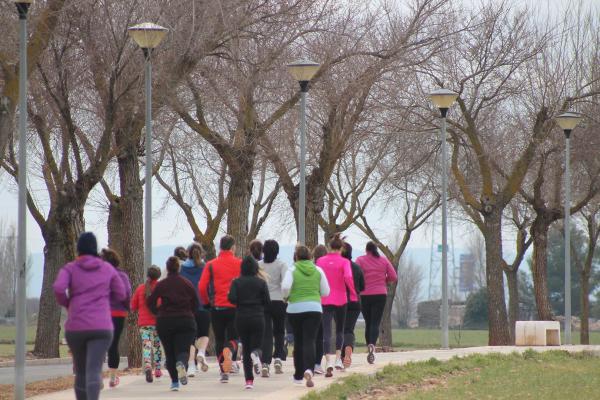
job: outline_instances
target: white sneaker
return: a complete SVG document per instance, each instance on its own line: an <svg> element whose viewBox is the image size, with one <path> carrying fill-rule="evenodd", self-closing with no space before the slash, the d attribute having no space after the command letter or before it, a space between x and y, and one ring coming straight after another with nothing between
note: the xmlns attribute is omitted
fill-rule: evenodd
<svg viewBox="0 0 600 400"><path fill-rule="evenodd" d="M316 374L321 375L325 373L325 372L320 364L316 364L314 368L314 374Z"/></svg>
<svg viewBox="0 0 600 400"><path fill-rule="evenodd" d="M335 369L339 371L344 371L345 369L341 358L337 358L335 364Z"/></svg>
<svg viewBox="0 0 600 400"><path fill-rule="evenodd" d="M258 352L254 351L251 354L252 363L254 368L254 374L259 375L261 371L261 361Z"/></svg>
<svg viewBox="0 0 600 400"><path fill-rule="evenodd" d="M190 377L195 377L196 373L197 373L197 369L194 363L190 363L188 367L187 376Z"/></svg>
<svg viewBox="0 0 600 400"><path fill-rule="evenodd" d="M293 384L296 386L304 386L304 382L303 379L298 380L294 379L293 380Z"/></svg>
<svg viewBox="0 0 600 400"><path fill-rule="evenodd" d="M198 365L199 365L202 372L207 372L208 370L208 365L206 361L206 359L204 355L199 354L197 358Z"/></svg>
<svg viewBox="0 0 600 400"><path fill-rule="evenodd" d="M238 374L240 370L239 365L237 361L234 361L231 366L231 374Z"/></svg>
<svg viewBox="0 0 600 400"><path fill-rule="evenodd" d="M312 379L313 377L313 372L307 369L304 373L304 378L306 381L306 386L310 388L314 387L314 383Z"/></svg>
<svg viewBox="0 0 600 400"><path fill-rule="evenodd" d="M333 375L334 365L332 361L328 361L326 365L326 370L325 377L332 377Z"/></svg>

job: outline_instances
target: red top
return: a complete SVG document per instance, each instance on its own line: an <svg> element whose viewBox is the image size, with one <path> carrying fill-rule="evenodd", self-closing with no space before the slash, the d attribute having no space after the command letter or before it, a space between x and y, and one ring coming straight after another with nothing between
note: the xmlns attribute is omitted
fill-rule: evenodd
<svg viewBox="0 0 600 400"><path fill-rule="evenodd" d="M156 326L156 319L149 309L146 304L145 284L140 284L137 288L132 298L131 303L131 310L133 311L138 310L138 326ZM153 280L151 284L152 291L157 284L157 280Z"/></svg>
<svg viewBox="0 0 600 400"><path fill-rule="evenodd" d="M217 258L207 262L203 272L198 286L202 304L209 304L208 288L212 269L212 277L214 284L215 293L214 304L211 306L225 308L235 308L235 305L229 302L228 295L232 281L240 276L241 272L241 259L236 257L231 251L222 250Z"/></svg>

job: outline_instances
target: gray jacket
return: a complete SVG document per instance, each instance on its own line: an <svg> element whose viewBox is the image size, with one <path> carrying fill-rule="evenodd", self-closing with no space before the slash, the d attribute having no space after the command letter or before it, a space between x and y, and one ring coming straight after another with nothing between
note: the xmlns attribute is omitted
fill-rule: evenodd
<svg viewBox="0 0 600 400"><path fill-rule="evenodd" d="M287 270L288 269L286 264L278 258L271 263L265 263L264 261L260 261L259 264L260 268L264 270L268 276L267 279L267 283L271 301L283 301L283 296L281 288L284 277Z"/></svg>

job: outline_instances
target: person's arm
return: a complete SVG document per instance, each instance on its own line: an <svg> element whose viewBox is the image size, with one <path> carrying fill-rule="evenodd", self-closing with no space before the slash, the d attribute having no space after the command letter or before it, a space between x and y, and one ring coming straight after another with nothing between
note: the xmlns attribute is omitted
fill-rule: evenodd
<svg viewBox="0 0 600 400"><path fill-rule="evenodd" d="M238 304L238 294L237 283L238 283L237 279L232 282L232 283L230 287L230 290L228 294L228 301L233 304L236 305Z"/></svg>
<svg viewBox="0 0 600 400"><path fill-rule="evenodd" d="M361 268L360 267L357 269L358 277L358 284L359 282L358 293L356 294L359 294L364 291L366 286L365 282L364 275Z"/></svg>
<svg viewBox="0 0 600 400"><path fill-rule="evenodd" d="M343 273L345 284L347 288L350 293L351 297L355 297L357 296L355 287L354 282L351 265L349 261L345 262L344 261L343 269Z"/></svg>
<svg viewBox="0 0 600 400"><path fill-rule="evenodd" d="M186 285L190 298L190 307L192 312L196 312L196 310L198 310L200 304L199 301L198 295L196 290L189 280L188 280L184 278Z"/></svg>
<svg viewBox="0 0 600 400"><path fill-rule="evenodd" d="M283 287L283 282L287 273L288 269L289 269L287 265L282 261L279 263L281 264L280 277L280 281L279 283L280 287Z"/></svg>
<svg viewBox="0 0 600 400"><path fill-rule="evenodd" d="M386 259L386 282L389 283L397 282L398 278L397 274L389 260Z"/></svg>
<svg viewBox="0 0 600 400"><path fill-rule="evenodd" d="M112 271L112 276L110 282L110 295L111 299L117 303L123 303L127 298L127 291L124 284L123 280L118 272L111 267Z"/></svg>
<svg viewBox="0 0 600 400"><path fill-rule="evenodd" d="M66 291L69 289L71 278L71 274L69 268L63 267L59 272L58 276L53 285L53 289L55 294L56 299L59 305L68 308L69 302L69 296Z"/></svg>
<svg viewBox="0 0 600 400"><path fill-rule="evenodd" d="M210 264L207 264L204 269L202 273L201 278L198 285L198 292L200 296L200 300L204 306L205 305L209 304L208 291L208 285L210 277Z"/></svg>
<svg viewBox="0 0 600 400"><path fill-rule="evenodd" d="M122 273L122 278L126 293L126 297L122 303L126 310L130 310L130 306L131 300L132 290L130 281L128 277L125 273Z"/></svg>
<svg viewBox="0 0 600 400"><path fill-rule="evenodd" d="M281 286L284 299L288 299L291 289L293 285L293 275L294 267L291 267L286 270L284 278Z"/></svg>
<svg viewBox="0 0 600 400"><path fill-rule="evenodd" d="M144 285L140 285L136 290L133 295L131 301L130 310L134 311L138 310L140 305L139 302L139 296L141 291L145 289Z"/></svg>
<svg viewBox="0 0 600 400"><path fill-rule="evenodd" d="M158 282L151 294L150 295L146 300L146 302L147 306L152 313L152 314L157 315L158 313L158 304L157 304L160 297L161 288L162 288L161 282Z"/></svg>
<svg viewBox="0 0 600 400"><path fill-rule="evenodd" d="M266 307L270 305L271 301L268 287L267 283L263 281L262 289L263 293L263 305Z"/></svg>
<svg viewBox="0 0 600 400"><path fill-rule="evenodd" d="M321 276L320 285L320 291L321 297L325 297L329 295L330 293L330 287L326 276L323 270L319 267L316 268L319 272Z"/></svg>

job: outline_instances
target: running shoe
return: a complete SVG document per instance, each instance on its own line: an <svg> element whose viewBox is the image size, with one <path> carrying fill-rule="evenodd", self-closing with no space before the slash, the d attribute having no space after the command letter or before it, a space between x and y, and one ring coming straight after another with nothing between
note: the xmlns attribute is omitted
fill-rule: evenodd
<svg viewBox="0 0 600 400"><path fill-rule="evenodd" d="M321 375L325 373L325 372L320 364L316 364L314 368L314 374Z"/></svg>
<svg viewBox="0 0 600 400"><path fill-rule="evenodd" d="M270 376L269 365L263 362L261 372L261 376L264 378L269 378Z"/></svg>
<svg viewBox="0 0 600 400"><path fill-rule="evenodd" d="M171 391L179 391L180 386L179 383L180 382L172 382L170 388Z"/></svg>
<svg viewBox="0 0 600 400"><path fill-rule="evenodd" d="M207 372L209 368L207 363L206 361L206 357L203 355L198 355L197 360L200 366L201 371L203 372Z"/></svg>
<svg viewBox="0 0 600 400"><path fill-rule="evenodd" d="M335 362L335 369L343 372L344 370L345 369L341 358L337 358Z"/></svg>
<svg viewBox="0 0 600 400"><path fill-rule="evenodd" d="M298 379L293 379L293 384L297 386L304 386L304 382L303 379L297 380Z"/></svg>
<svg viewBox="0 0 600 400"><path fill-rule="evenodd" d="M325 378L326 377L332 377L333 375L334 365L330 362L328 362L326 368Z"/></svg>
<svg viewBox="0 0 600 400"><path fill-rule="evenodd" d="M161 369L156 369L154 373L154 376L157 380L161 378L163 374L162 373Z"/></svg>
<svg viewBox="0 0 600 400"><path fill-rule="evenodd" d="M227 383L229 382L229 378L228 374L224 373L221 373L220 378L220 382L223 383Z"/></svg>
<svg viewBox="0 0 600 400"><path fill-rule="evenodd" d="M245 387L245 389L253 389L254 387L253 380L246 380Z"/></svg>
<svg viewBox="0 0 600 400"><path fill-rule="evenodd" d="M231 367L231 374L238 374L240 371L240 369L239 365L237 361L233 361Z"/></svg>
<svg viewBox="0 0 600 400"><path fill-rule="evenodd" d="M369 344L368 347L368 351L367 360L369 364L374 364L375 358L375 347L373 344Z"/></svg>
<svg viewBox="0 0 600 400"><path fill-rule="evenodd" d="M145 370L145 374L146 382L148 383L152 383L153 381L153 377L152 370L150 368L146 368Z"/></svg>
<svg viewBox="0 0 600 400"><path fill-rule="evenodd" d="M179 382L183 385L187 385L188 382L187 377L185 366L180 360L176 364L176 368L178 376Z"/></svg>
<svg viewBox="0 0 600 400"><path fill-rule="evenodd" d="M113 388L119 385L120 381L120 380L119 376L115 375L113 376L111 376L109 382L109 387L112 388Z"/></svg>
<svg viewBox="0 0 600 400"><path fill-rule="evenodd" d="M260 357L257 351L253 351L251 354L251 357L253 365L254 370L254 374L259 375L261 372L261 362Z"/></svg>
<svg viewBox="0 0 600 400"><path fill-rule="evenodd" d="M307 369L304 373L304 378L306 381L306 386L310 388L314 387L314 383L312 379L313 378L313 374L312 371L308 370Z"/></svg>
<svg viewBox="0 0 600 400"><path fill-rule="evenodd" d="M274 363L275 374L283 374L283 369L282 360L278 358L275 358Z"/></svg>
<svg viewBox="0 0 600 400"><path fill-rule="evenodd" d="M196 373L197 373L197 369L195 365L193 364L191 365L189 365L187 373L188 378L189 377L195 377Z"/></svg>
<svg viewBox="0 0 600 400"><path fill-rule="evenodd" d="M223 373L228 374L232 372L232 353L230 349L226 347L223 351L223 355L222 368Z"/></svg>
<svg viewBox="0 0 600 400"><path fill-rule="evenodd" d="M346 346L344 351L343 364L344 368L348 368L351 366L352 362L352 353L353 351L352 346Z"/></svg>

